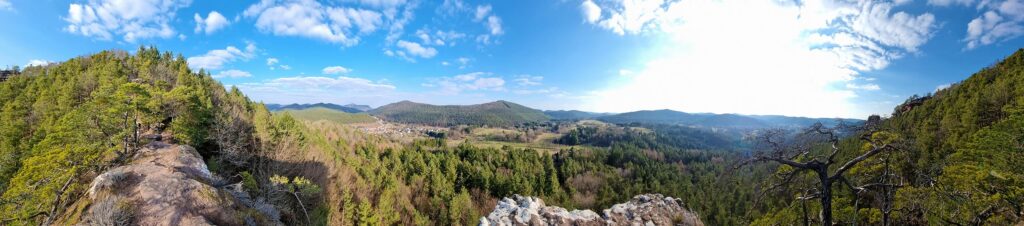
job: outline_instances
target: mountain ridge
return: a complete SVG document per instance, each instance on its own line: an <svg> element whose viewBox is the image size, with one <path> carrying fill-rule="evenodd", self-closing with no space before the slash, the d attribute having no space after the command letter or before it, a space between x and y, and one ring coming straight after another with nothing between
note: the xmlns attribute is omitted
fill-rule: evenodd
<svg viewBox="0 0 1024 226"><path fill-rule="evenodd" d="M301 104L297 103L284 105L282 104L265 104L268 110L272 111L293 110L302 110L319 107L336 110L348 113L358 113L365 112L369 110L369 106L365 105L354 105L356 104L341 105L330 103Z"/></svg>

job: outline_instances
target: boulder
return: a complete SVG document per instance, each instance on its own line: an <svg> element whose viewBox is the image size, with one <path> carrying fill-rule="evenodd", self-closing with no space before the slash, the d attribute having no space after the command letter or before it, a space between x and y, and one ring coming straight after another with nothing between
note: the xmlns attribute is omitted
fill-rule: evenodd
<svg viewBox="0 0 1024 226"><path fill-rule="evenodd" d="M563 208L555 206L546 206L541 199L534 197L527 197L516 195L510 198L505 198L499 201L494 210L488 216L480 218L480 225L490 226L495 225L501 226L516 225L649 225L670 225L703 226L697 214L686 209L681 200L657 194L646 194L636 196L628 202L614 205L610 208L602 211L602 216L591 210L578 210L568 211Z"/></svg>
<svg viewBox="0 0 1024 226"><path fill-rule="evenodd" d="M155 140L136 154L130 164L111 169L96 177L88 190L88 197L92 204L86 209L80 225L268 225L279 224L276 219L270 219L244 204L229 191L215 186L220 181L213 176L196 150L188 146L166 144Z"/></svg>

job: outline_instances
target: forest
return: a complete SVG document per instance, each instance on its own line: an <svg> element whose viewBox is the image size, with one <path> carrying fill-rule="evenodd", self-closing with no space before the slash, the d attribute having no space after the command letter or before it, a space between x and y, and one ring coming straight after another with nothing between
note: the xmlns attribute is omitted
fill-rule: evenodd
<svg viewBox="0 0 1024 226"><path fill-rule="evenodd" d="M495 148L433 136L404 142L366 133L337 122L303 120L287 112L269 112L264 104L250 100L237 87L226 88L204 71L192 71L182 56L144 46L132 54L117 50L105 51L49 65L24 68L0 84L0 225L73 224L81 221L89 183L98 173L123 164L145 143L146 134L170 134L175 142L196 147L211 171L230 183L241 183L250 196L259 198L280 211L279 221L291 225L472 225L493 209L498 199L516 194L540 197L552 204L569 208L606 208L638 194L657 193L680 198L708 225L791 225L836 223L846 225L1010 225L1020 223L1024 198L1024 170L1017 166L1024 158L1024 49L962 81L935 93L912 97L885 116L873 116L861 124L828 123L802 128L762 129L740 136L682 126L653 123L618 124L605 128L577 126L553 141L566 147L552 152L509 146ZM479 121L445 123L503 126L547 120L542 112L524 112L520 119L505 121L494 115ZM487 110L457 112L476 115ZM404 116L408 120L435 116Z"/></svg>

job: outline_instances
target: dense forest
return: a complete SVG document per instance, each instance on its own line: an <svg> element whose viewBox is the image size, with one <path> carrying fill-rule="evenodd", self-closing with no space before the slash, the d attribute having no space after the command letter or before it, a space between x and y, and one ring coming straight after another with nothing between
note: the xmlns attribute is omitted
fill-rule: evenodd
<svg viewBox="0 0 1024 226"><path fill-rule="evenodd" d="M461 106L455 105L434 105L424 104L407 101L403 101L382 106L368 112L380 118L396 122L440 126L473 125L507 127L525 123L534 123L546 121L550 118L541 111L514 103L505 101L498 101L482 104Z"/></svg>
<svg viewBox="0 0 1024 226"><path fill-rule="evenodd" d="M144 47L131 54L124 51L106 51L45 66L26 67L0 84L0 225L73 224L81 221L86 189L96 174L123 164L155 133L174 137L172 141L197 148L211 170L228 184L241 183L249 195L264 201L254 210L272 206L280 212L277 220L289 225L473 225L493 208L498 199L516 194L541 197L549 203L569 208L604 208L642 193L658 193L680 198L709 225L791 225L823 223L889 225L1010 225L1020 222L1024 197L1024 171L1017 165L1024 157L1024 49L949 88L910 98L889 116L849 124L829 122L808 127L759 130L740 136L674 124L652 123L573 128L553 141L565 146L552 152L507 146L499 148L479 146L471 142L453 142L440 136L405 142L363 132L338 122L303 120L286 111L271 113L263 104L251 101L236 88L225 88L203 71L192 71L181 56ZM376 114L384 119L410 123L457 114L482 115L471 121L447 121L446 125L479 124L493 126L514 126L548 120L544 113L503 101L463 110L449 106L407 108L404 114ZM832 176L820 178L811 165ZM492 116L491 109L504 109Z"/></svg>

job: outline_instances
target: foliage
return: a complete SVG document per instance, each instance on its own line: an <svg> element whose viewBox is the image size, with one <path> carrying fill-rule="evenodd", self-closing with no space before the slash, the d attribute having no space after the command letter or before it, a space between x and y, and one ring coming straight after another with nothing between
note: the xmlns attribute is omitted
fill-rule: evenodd
<svg viewBox="0 0 1024 226"><path fill-rule="evenodd" d="M483 125L497 127L509 127L525 123L548 121L548 116L541 111L506 101L499 101L483 104L462 106L452 105L433 105L423 104L405 101L378 107L369 113L383 119L397 122L441 126L470 125Z"/></svg>

